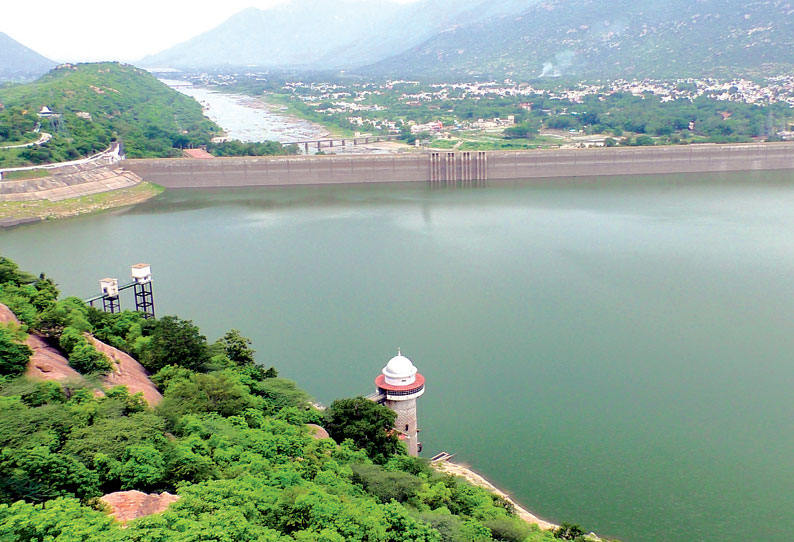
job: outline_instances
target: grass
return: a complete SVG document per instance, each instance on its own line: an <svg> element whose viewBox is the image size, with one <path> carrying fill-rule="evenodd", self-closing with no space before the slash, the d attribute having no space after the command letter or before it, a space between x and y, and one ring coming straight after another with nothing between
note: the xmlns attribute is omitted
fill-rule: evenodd
<svg viewBox="0 0 794 542"><path fill-rule="evenodd" d="M464 139L461 144L461 139L437 140L431 141L429 147L440 149L451 149L460 143L457 149L462 151L481 150L513 150L532 149L540 147L558 147L561 141L554 138L540 136L530 139L505 139L495 137Z"/></svg>
<svg viewBox="0 0 794 542"><path fill-rule="evenodd" d="M40 169L33 169L35 170L18 171L8 172L3 174L3 180L22 180L29 179L42 178L50 176L50 172L48 170Z"/></svg>
<svg viewBox="0 0 794 542"><path fill-rule="evenodd" d="M103 211L109 209L132 205L149 199L163 192L164 188L147 182L143 182L135 186L127 188L54 202L46 200L3 202L0 202L0 220L9 219L27 219L32 218L51 219L67 217Z"/></svg>

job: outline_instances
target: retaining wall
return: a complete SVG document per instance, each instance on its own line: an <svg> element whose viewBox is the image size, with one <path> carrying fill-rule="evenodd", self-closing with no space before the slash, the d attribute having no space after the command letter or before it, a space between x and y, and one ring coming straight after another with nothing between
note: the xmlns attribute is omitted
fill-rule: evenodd
<svg viewBox="0 0 794 542"><path fill-rule="evenodd" d="M197 188L400 182L481 182L485 180L510 180L535 178L761 170L794 169L794 143L768 143L761 144L702 145L590 149L474 152L436 151L429 153L378 155L276 157L240 157L205 160L187 159L159 159L125 160L124 167L146 180L171 188Z"/></svg>

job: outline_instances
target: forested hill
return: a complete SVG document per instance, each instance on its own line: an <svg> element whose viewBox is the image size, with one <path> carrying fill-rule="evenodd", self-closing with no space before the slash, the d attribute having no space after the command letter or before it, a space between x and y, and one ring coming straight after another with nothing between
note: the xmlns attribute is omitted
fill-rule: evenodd
<svg viewBox="0 0 794 542"><path fill-rule="evenodd" d="M88 63L72 65L63 64L32 83L0 88L0 147L11 143L36 139L35 128L41 121L41 132L53 133L53 140L45 146L13 150L0 150L0 167L74 159L106 148L114 138L123 140L129 157L163 157L180 155L180 148L208 143L213 135L220 132L220 128L204 117L201 106L191 98L171 89L147 72L130 65L114 63ZM62 116L60 126L50 119L41 119L37 114L43 106Z"/></svg>
<svg viewBox="0 0 794 542"><path fill-rule="evenodd" d="M15 80L25 80L37 77L54 67L56 63L16 41L4 33L0 31L0 81Z"/></svg>
<svg viewBox="0 0 794 542"><path fill-rule="evenodd" d="M400 55L387 59L362 70L369 73L403 76L468 77L475 75L530 79L545 76L606 77L674 77L735 74L786 74L794 64L794 3L788 0L546 0L516 16L501 17L444 32Z"/></svg>
<svg viewBox="0 0 794 542"><path fill-rule="evenodd" d="M485 542L492 541L531 542L554 541L554 535L534 529L516 517L509 502L461 479L437 473L426 461L409 457L392 429L396 415L389 409L362 398L336 400L325 412L312 407L307 394L257 361L249 341L233 330L211 344L191 321L169 316L146 321L137 313L110 314L89 308L77 298L60 299L56 285L49 278L24 273L11 261L0 256L0 303L10 308L21 323L0 319L0 540L70 542L198 541L249 542ZM98 389L101 374L112 370L109 360L89 341L91 335L140 360L162 392L162 400L152 408L140 394L130 395L124 387ZM137 518L124 525L114 520L99 498L110 493L129 490L176 493L179 498L164 513ZM62 355L84 378L29 380L30 366L41 367L32 351L44 339L49 345L43 365L53 365L52 356ZM322 424L334 440L313 435L307 423ZM573 540L570 528L560 534Z"/></svg>

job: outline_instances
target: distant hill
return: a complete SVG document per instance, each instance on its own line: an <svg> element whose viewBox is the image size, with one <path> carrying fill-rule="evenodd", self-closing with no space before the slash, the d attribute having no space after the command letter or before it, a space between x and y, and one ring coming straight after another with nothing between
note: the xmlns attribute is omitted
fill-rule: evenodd
<svg viewBox="0 0 794 542"><path fill-rule="evenodd" d="M529 79L545 76L610 77L686 76L737 73L786 73L794 64L794 2L778 0L545 0L518 15L502 16L445 31L403 53L364 68L365 73L437 77L506 76Z"/></svg>
<svg viewBox="0 0 794 542"><path fill-rule="evenodd" d="M34 82L0 89L0 100L5 106L0 112L0 144L4 138L13 141L30 133L38 122L42 122L41 131L53 133L53 139L44 146L12 151L0 151L0 166L58 161L87 155L106 148L114 138L123 139L129 157L156 156L177 156L181 154L180 147L207 143L221 129L204 117L200 104L191 98L170 88L147 72L130 65L106 62L59 66ZM61 123L55 124L52 119L40 119L36 114L45 106L61 116Z"/></svg>
<svg viewBox="0 0 794 542"><path fill-rule="evenodd" d="M13 81L33 79L45 73L56 65L55 61L50 60L16 41L4 33L0 32L0 81Z"/></svg>
<svg viewBox="0 0 794 542"><path fill-rule="evenodd" d="M214 29L160 53L144 58L139 64L148 67L203 68L233 66L335 68L364 65L404 51L443 30L503 13L518 13L538 0L505 0L499 3L480 0L423 0L417 3L401 4L388 0L351 0L343 2L330 2L326 0L294 0L267 10L249 8L233 16Z"/></svg>

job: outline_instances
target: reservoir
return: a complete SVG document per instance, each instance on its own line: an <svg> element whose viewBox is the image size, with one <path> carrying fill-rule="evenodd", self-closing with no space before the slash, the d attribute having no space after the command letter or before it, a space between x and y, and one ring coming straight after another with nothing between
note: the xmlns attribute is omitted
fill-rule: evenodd
<svg viewBox="0 0 794 542"><path fill-rule="evenodd" d="M794 530L794 234L794 172L767 172L540 180L462 189L413 184L238 189L222 191L171 191L136 207L98 215L30 225L0 232L0 252L33 273L44 271L58 282L64 295L92 296L104 276L127 278L131 263L152 264L157 314L177 314L198 323L212 341L232 327L253 339L259 362L274 366L326 405L336 398L371 393L379 371L400 346L427 378L427 391L417 404L426 457L442 450L454 453L538 515L552 521L576 521L591 530L626 541L783 540Z"/></svg>

